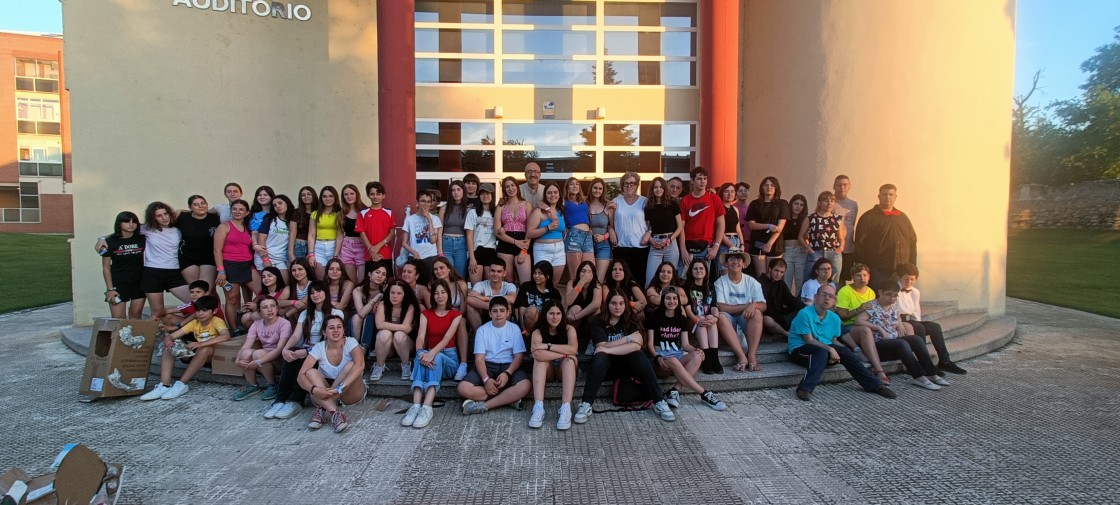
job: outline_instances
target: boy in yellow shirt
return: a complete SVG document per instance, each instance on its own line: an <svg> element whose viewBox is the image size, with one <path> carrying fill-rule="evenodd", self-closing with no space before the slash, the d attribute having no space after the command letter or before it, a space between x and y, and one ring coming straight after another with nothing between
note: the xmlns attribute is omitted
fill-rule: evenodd
<svg viewBox="0 0 1120 505"><path fill-rule="evenodd" d="M161 361L160 384L139 398L145 401L177 398L189 390L187 383L207 363L213 354L215 345L230 339L229 330L224 320L215 316L221 301L215 296L207 295L199 298L194 304L196 318L165 338ZM187 369L179 380L171 384L175 355L174 348L175 341L181 338L191 341L184 346L190 353Z"/></svg>

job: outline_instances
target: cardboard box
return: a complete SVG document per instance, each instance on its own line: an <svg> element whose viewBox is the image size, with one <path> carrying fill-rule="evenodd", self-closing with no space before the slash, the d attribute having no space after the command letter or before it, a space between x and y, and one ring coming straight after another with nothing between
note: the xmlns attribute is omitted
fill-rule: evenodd
<svg viewBox="0 0 1120 505"><path fill-rule="evenodd" d="M0 476L0 494L6 493L17 480L27 483L28 491L18 504L48 505L89 503L99 505L111 505L116 503L123 481L124 465L108 464L102 461L98 455L84 446L76 444L70 444L59 454L51 468L52 472L32 479L21 468L12 468Z"/></svg>
<svg viewBox="0 0 1120 505"><path fill-rule="evenodd" d="M245 343L246 337L240 336L215 345L214 355L211 358L211 370L213 374L231 376L243 376L244 370L235 363L238 353ZM254 342L254 348L258 349L262 348L259 340Z"/></svg>
<svg viewBox="0 0 1120 505"><path fill-rule="evenodd" d="M102 318L95 321L89 346L86 357L86 363L80 388L80 394L98 398L140 395L144 392L147 382L154 350L157 344L157 322L148 320L126 320L107 318Z"/></svg>

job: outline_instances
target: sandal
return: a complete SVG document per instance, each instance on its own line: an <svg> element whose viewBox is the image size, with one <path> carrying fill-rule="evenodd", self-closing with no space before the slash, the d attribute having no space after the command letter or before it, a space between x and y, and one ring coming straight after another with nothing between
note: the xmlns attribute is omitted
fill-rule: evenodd
<svg viewBox="0 0 1120 505"><path fill-rule="evenodd" d="M732 369L737 372L746 372L748 368L749 364L747 363L735 363L737 364L733 365Z"/></svg>
<svg viewBox="0 0 1120 505"><path fill-rule="evenodd" d="M873 371L884 386L888 386L890 383L889 377L882 369Z"/></svg>
<svg viewBox="0 0 1120 505"><path fill-rule="evenodd" d="M762 368L759 364L755 363L749 363L747 366L747 370L753 372L758 372L762 370Z"/></svg>

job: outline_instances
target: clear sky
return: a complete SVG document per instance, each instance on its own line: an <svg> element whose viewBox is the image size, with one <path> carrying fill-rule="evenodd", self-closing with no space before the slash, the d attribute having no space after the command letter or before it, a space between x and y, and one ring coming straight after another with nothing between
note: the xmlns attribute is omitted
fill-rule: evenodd
<svg viewBox="0 0 1120 505"><path fill-rule="evenodd" d="M1114 34L1113 28L1120 25L1120 0L1017 0L1017 54L1015 84L1015 94L1023 94L1029 89L1032 75L1038 70L1043 70L1040 90L1031 99L1033 105L1044 105L1052 101L1076 97L1080 92L1078 86L1085 81L1079 65L1094 54L1094 49L1111 41ZM61 6L59 0L0 0L0 30L24 31L62 33Z"/></svg>

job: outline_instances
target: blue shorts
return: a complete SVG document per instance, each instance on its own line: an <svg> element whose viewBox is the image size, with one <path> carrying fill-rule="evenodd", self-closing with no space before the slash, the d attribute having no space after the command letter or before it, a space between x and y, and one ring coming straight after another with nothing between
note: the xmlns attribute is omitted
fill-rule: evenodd
<svg viewBox="0 0 1120 505"><path fill-rule="evenodd" d="M567 234L564 239L565 252L570 253L579 253L592 252L595 246L591 232L576 228L571 228L567 230Z"/></svg>
<svg viewBox="0 0 1120 505"><path fill-rule="evenodd" d="M735 315L725 312L721 312L720 315L728 318L731 323L733 328L746 333L747 329L747 321L745 317L741 314Z"/></svg>
<svg viewBox="0 0 1120 505"><path fill-rule="evenodd" d="M594 243L595 260L608 260L612 259L612 247L609 240L604 240L601 242Z"/></svg>
<svg viewBox="0 0 1120 505"><path fill-rule="evenodd" d="M664 358L675 358L678 360L682 360L686 353L682 350L660 349L656 349L656 356Z"/></svg>

